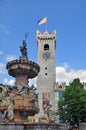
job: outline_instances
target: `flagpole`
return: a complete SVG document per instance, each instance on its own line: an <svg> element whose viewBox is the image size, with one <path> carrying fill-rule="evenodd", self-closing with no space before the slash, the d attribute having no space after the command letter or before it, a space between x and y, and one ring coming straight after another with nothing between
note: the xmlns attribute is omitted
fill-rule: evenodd
<svg viewBox="0 0 86 130"><path fill-rule="evenodd" d="M46 32L47 30L47 16L46 18Z"/></svg>

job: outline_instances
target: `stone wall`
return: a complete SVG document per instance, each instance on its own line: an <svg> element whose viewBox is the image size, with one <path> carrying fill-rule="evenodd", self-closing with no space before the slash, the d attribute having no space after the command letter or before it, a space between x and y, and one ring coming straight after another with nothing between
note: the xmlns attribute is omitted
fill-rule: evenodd
<svg viewBox="0 0 86 130"><path fill-rule="evenodd" d="M32 123L28 122L30 123L26 122L28 123L0 123L0 130L68 130L67 125L60 125L56 123ZM86 130L86 123L81 123L79 126L79 130Z"/></svg>
<svg viewBox="0 0 86 130"><path fill-rule="evenodd" d="M61 125L60 125L56 123L57 124L53 123L33 123L28 122L24 123L0 123L0 130L68 130L66 129L65 128L62 124L62 128L61 127Z"/></svg>
<svg viewBox="0 0 86 130"><path fill-rule="evenodd" d="M86 123L80 123L79 128L79 130L86 130Z"/></svg>
<svg viewBox="0 0 86 130"><path fill-rule="evenodd" d="M80 123L79 126L79 130L86 130L86 123ZM60 130L69 130L67 125L61 125Z"/></svg>
<svg viewBox="0 0 86 130"><path fill-rule="evenodd" d="M20 124L10 123L11 124L6 123L8 124L4 123L0 123L0 130L24 130L24 125Z"/></svg>

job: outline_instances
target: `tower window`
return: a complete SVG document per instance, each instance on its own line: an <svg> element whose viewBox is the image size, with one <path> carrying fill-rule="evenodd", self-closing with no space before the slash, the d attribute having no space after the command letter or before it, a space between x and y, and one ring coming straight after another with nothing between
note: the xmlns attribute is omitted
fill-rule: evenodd
<svg viewBox="0 0 86 130"><path fill-rule="evenodd" d="M49 50L49 45L47 44L44 45L44 50Z"/></svg>
<svg viewBox="0 0 86 130"><path fill-rule="evenodd" d="M47 75L47 73L44 74Z"/></svg>
<svg viewBox="0 0 86 130"><path fill-rule="evenodd" d="M47 70L47 67L44 68Z"/></svg>

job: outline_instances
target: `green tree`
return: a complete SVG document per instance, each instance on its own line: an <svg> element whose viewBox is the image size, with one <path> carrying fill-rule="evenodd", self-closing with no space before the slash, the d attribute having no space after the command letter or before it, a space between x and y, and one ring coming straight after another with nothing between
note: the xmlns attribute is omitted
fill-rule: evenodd
<svg viewBox="0 0 86 130"><path fill-rule="evenodd" d="M74 79L72 83L70 83L68 87L67 85L66 87L62 94L63 95L62 98L61 102L60 100L58 104L59 108L57 112L59 115L61 121L62 119L65 123L65 121L72 123L78 122L82 121L82 122L86 121L86 91L83 87L83 84L81 83L79 78L75 79Z"/></svg>

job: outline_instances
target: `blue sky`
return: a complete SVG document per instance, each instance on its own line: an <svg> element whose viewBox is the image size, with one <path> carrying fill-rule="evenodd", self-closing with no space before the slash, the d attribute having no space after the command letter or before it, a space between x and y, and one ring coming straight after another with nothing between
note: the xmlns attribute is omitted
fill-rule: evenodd
<svg viewBox="0 0 86 130"><path fill-rule="evenodd" d="M57 37L56 58L56 73L57 77L56 80L60 82L64 81L68 82L77 77L81 78L81 82L86 81L86 62L85 58L86 48L86 0L0 0L0 82L11 84L12 84L14 79L10 76L8 76L7 71L5 67L6 63L10 60L19 58L20 54L19 46L22 44L22 40L25 38L25 34L27 31L29 35L27 39L28 56L29 60L31 60L37 62L37 48L36 35L36 31L38 30L42 33L46 30L46 26L45 24L38 26L37 23L38 20L44 17L47 17L47 29L50 33L51 32L55 29L57 33Z"/></svg>

